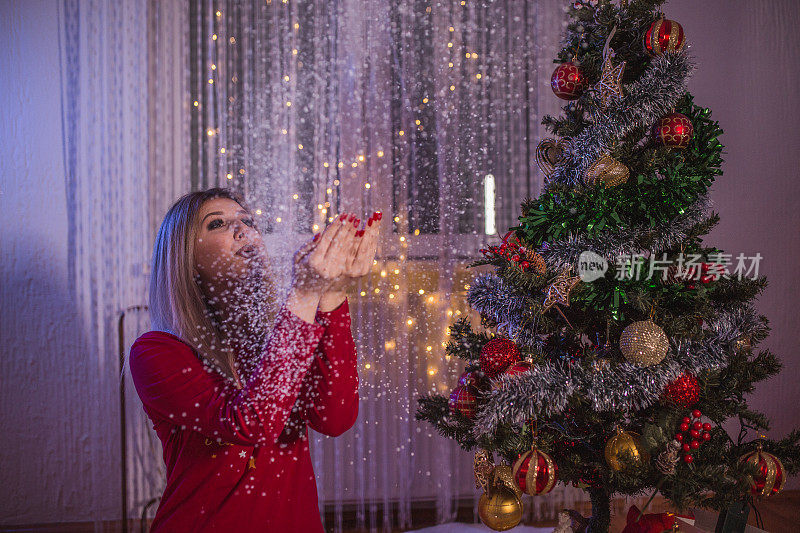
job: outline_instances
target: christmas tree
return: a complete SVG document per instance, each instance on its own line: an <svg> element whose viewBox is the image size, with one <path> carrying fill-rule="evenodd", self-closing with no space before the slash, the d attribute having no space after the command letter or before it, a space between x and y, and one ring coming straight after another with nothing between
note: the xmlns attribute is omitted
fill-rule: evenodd
<svg viewBox="0 0 800 533"><path fill-rule="evenodd" d="M720 217L710 209L709 188L722 171L721 130L708 109L695 104L686 83L694 67L679 22L668 20L660 10L664 0L600 1L569 2L571 18L551 81L555 96L567 100L561 117L544 116L543 123L555 137L541 141L535 158L546 180L540 197L523 201L518 222L497 245L481 250L485 257L469 266L492 265L494 270L477 275L467 294L468 304L481 315L481 331L474 331L467 317L452 323L446 353L466 360L466 369L449 397L434 394L419 398L417 419L427 421L466 450L475 450L475 484L485 489L478 510L485 523L498 531L513 527L521 518L521 495L546 493L559 481L581 487L589 493L592 503L591 532L608 531L612 495L662 494L680 509L696 506L722 510L748 499L776 493L800 465L800 430L777 441L764 436L769 420L748 407L745 396L759 382L779 372L781 363L773 353L756 348L769 332L767 318L758 314L753 302L767 285L765 277L757 275L758 257L734 256L703 242ZM742 429L732 436L722 426L730 418Z"/></svg>

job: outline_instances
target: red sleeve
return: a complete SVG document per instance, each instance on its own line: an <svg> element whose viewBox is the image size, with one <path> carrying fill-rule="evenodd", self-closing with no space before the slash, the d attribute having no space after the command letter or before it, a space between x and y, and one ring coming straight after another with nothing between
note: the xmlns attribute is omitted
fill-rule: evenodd
<svg viewBox="0 0 800 533"><path fill-rule="evenodd" d="M349 309L349 303L346 298L339 307L329 312L317 311L316 319L325 329L311 368L305 378L303 388L305 396L303 403L305 417L311 428L320 433L334 437L340 435L352 427L357 417L359 405L357 362L357 354L351 330L351 319Z"/></svg>
<svg viewBox="0 0 800 533"><path fill-rule="evenodd" d="M240 445L254 445L266 442L275 442L287 419L289 411L297 398L304 376L308 371L325 328L321 325L308 323L287 309L284 303L276 317L275 326L259 365L242 389L237 389L221 376L206 369L191 347L178 339L164 334L146 334L139 338L131 348L130 367L134 384L148 414L199 432L209 438Z"/></svg>

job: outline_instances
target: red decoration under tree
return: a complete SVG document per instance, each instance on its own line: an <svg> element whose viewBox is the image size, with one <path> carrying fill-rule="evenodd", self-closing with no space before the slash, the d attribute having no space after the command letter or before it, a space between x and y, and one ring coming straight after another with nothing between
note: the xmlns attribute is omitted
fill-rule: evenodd
<svg viewBox="0 0 800 533"><path fill-rule="evenodd" d="M519 351L515 343L509 339L503 338L494 338L485 344L480 355L480 363L481 369L489 379L493 379L503 372L512 364L517 362L521 359Z"/></svg>
<svg viewBox="0 0 800 533"><path fill-rule="evenodd" d="M665 387L662 396L662 400L667 403L683 408L688 408L696 404L699 399L700 387L697 378L688 373L684 373Z"/></svg>
<svg viewBox="0 0 800 533"><path fill-rule="evenodd" d="M569 100L574 100L579 98L588 85L586 77L580 68L571 62L567 62L560 65L555 69L551 77L551 87L556 96L562 99Z"/></svg>

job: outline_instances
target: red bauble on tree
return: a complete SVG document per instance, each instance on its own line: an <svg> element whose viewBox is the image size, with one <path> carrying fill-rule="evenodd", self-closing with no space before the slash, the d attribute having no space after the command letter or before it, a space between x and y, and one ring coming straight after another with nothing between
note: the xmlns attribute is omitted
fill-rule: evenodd
<svg viewBox="0 0 800 533"><path fill-rule="evenodd" d="M451 413L459 413L468 418L473 418L476 413L478 391L475 387L462 385L458 385L451 393L449 401L449 406Z"/></svg>
<svg viewBox="0 0 800 533"><path fill-rule="evenodd" d="M663 392L662 399L665 403L671 404L683 408L688 408L697 403L699 399L700 388L698 380L692 374L684 373L666 386Z"/></svg>
<svg viewBox="0 0 800 533"><path fill-rule="evenodd" d="M484 388L488 385L487 381L488 381L482 371L478 370L473 371L465 372L460 376L458 383L459 385L470 386L480 390Z"/></svg>
<svg viewBox="0 0 800 533"><path fill-rule="evenodd" d="M514 375L530 371L532 368L532 364L527 361L521 361L512 365L504 371L506 375Z"/></svg>
<svg viewBox="0 0 800 533"><path fill-rule="evenodd" d="M535 448L520 455L514 465L512 470L515 481L521 490L526 493L532 495L539 495L548 493L553 489L557 481L557 466L549 455Z"/></svg>
<svg viewBox="0 0 800 533"><path fill-rule="evenodd" d="M481 369L488 378L493 379L506 370L512 364L517 362L521 359L519 351L515 343L509 339L501 338L494 338L485 344L480 355L480 363Z"/></svg>
<svg viewBox="0 0 800 533"><path fill-rule="evenodd" d="M579 98L587 86L587 81L586 77L580 68L571 62L567 62L560 65L555 69L551 77L551 86L553 91L557 97L567 100L573 100Z"/></svg>
<svg viewBox="0 0 800 533"><path fill-rule="evenodd" d="M678 22L662 18L653 22L644 34L643 43L645 51L651 56L657 56L669 51L670 52L681 50L685 44L685 37L682 26Z"/></svg>
<svg viewBox="0 0 800 533"><path fill-rule="evenodd" d="M748 466L750 469L754 468L757 472L755 476L750 476L751 493L763 497L779 493L782 489L786 480L786 473L780 460L772 454L763 451L759 443L757 450L744 454L739 460L740 464Z"/></svg>
<svg viewBox="0 0 800 533"><path fill-rule="evenodd" d="M652 133L655 143L672 148L683 149L688 146L693 136L693 127L691 122L688 117L680 113L672 113L662 118L654 124Z"/></svg>

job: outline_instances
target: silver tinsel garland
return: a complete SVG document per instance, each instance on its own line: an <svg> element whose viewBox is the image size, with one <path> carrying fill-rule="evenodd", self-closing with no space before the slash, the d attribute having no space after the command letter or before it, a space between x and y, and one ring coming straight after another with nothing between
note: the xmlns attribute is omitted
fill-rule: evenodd
<svg viewBox="0 0 800 533"><path fill-rule="evenodd" d="M498 276L492 273L484 273L479 275L473 280L467 295L467 301L471 308L497 323L497 331L511 339L518 345L540 351L542 342L535 334L535 324L537 316L525 301L533 295L526 295L518 289L505 282Z"/></svg>
<svg viewBox="0 0 800 533"><path fill-rule="evenodd" d="M679 99L686 91L686 83L694 67L685 49L678 52L667 52L652 60L640 78L635 82L624 86L625 96L619 100L610 104L602 113L593 113L594 123L584 129L572 139L571 149L566 152L563 160L554 170L547 182L574 185L583 183L582 174L587 167L604 153L610 151L614 141L622 138L636 128L650 126L673 109Z"/></svg>
<svg viewBox="0 0 800 533"><path fill-rule="evenodd" d="M486 392L479 407L472 431L476 437L493 432L501 423L522 424L534 417L550 417L564 412L570 397L576 394L589 401L594 411L632 412L646 408L658 401L666 385L685 372L696 373L726 367L736 339L764 329L754 308L745 305L729 311L724 311L707 323L706 337L701 341L672 341L667 357L658 365L642 367L624 361L593 365L561 361L538 364L530 371L520 374L497 377L499 388Z"/></svg>

